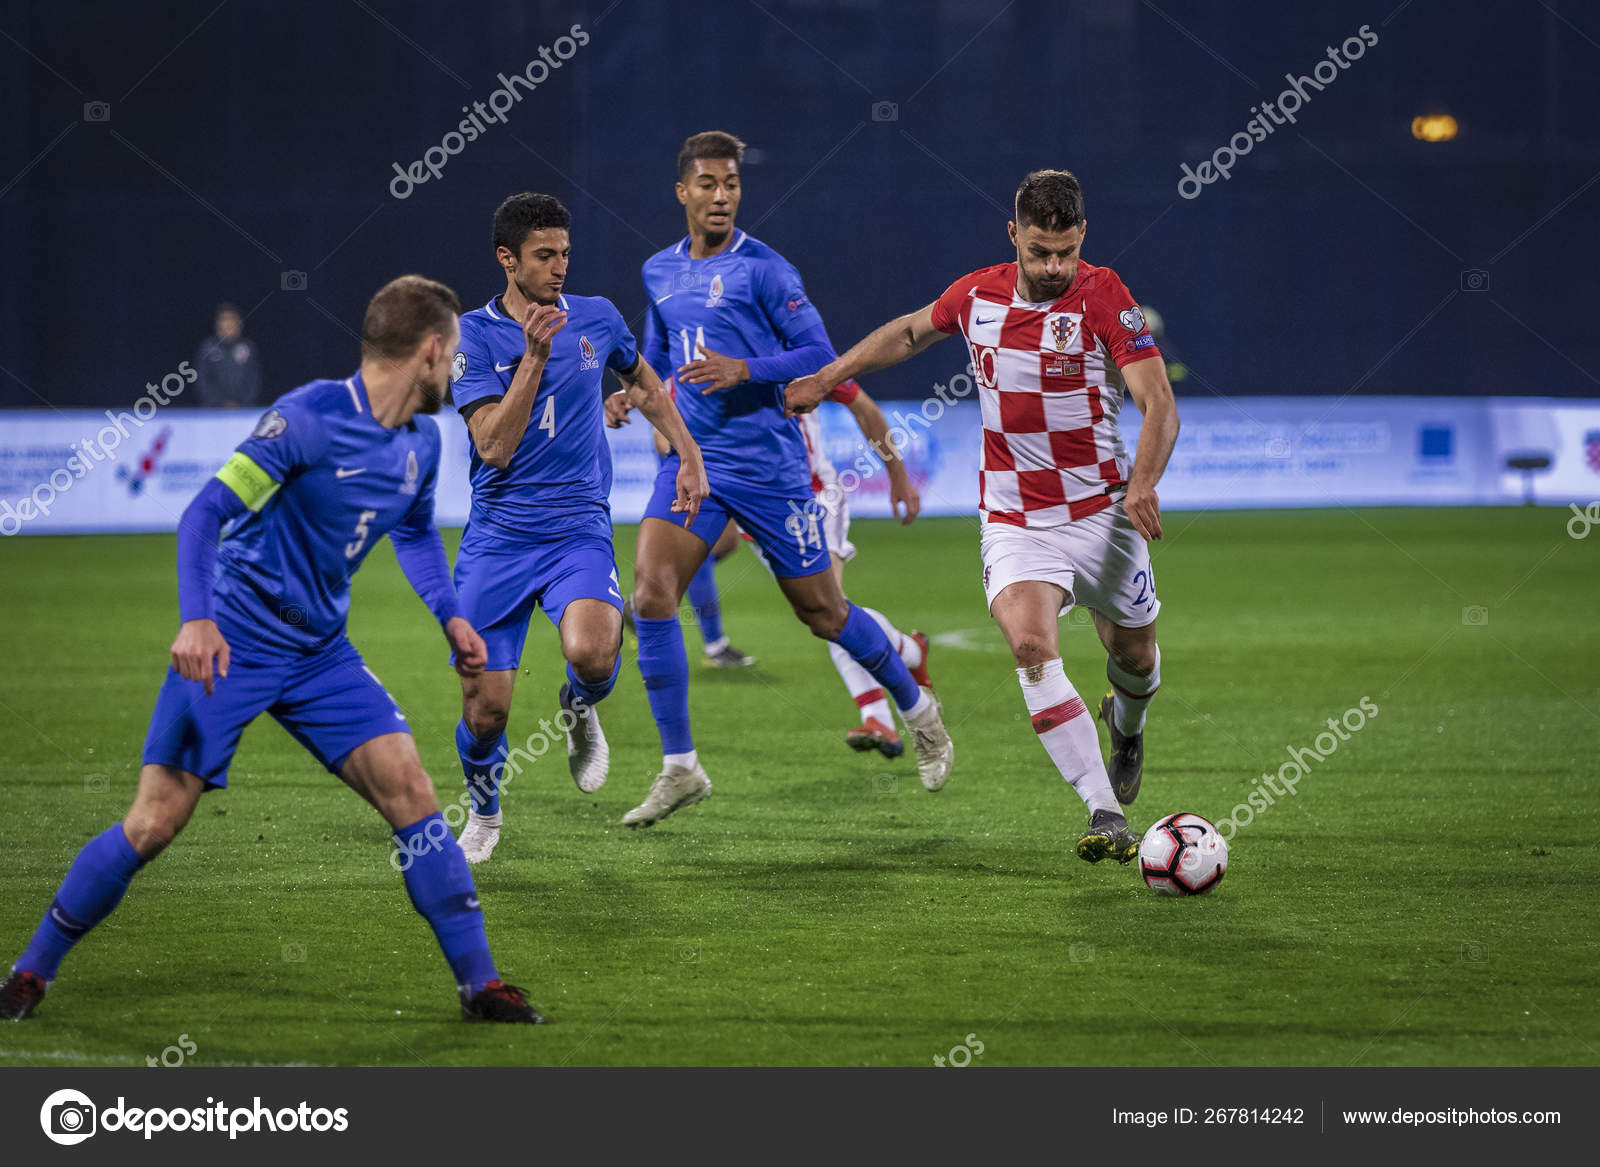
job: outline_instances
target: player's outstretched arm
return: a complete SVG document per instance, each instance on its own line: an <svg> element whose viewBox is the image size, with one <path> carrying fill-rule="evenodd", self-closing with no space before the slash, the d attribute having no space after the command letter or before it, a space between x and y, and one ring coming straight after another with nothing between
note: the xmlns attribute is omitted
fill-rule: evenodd
<svg viewBox="0 0 1600 1167"><path fill-rule="evenodd" d="M902 526L911 524L920 512L920 493L909 477L905 461L892 439L887 422L875 400L862 388L847 405L872 449L883 461L890 478L891 511L899 518L903 504Z"/></svg>
<svg viewBox="0 0 1600 1167"><path fill-rule="evenodd" d="M553 339L567 321L567 314L555 305L530 304L521 323L526 343L525 354L503 398L474 411L468 420L468 427L476 449L483 461L502 470L508 466L526 431Z"/></svg>
<svg viewBox="0 0 1600 1167"><path fill-rule="evenodd" d="M790 382L785 393L786 410L789 416L813 410L843 381L900 363L920 353L947 335L932 324L933 303L922 309L884 324L816 373Z"/></svg>
<svg viewBox="0 0 1600 1167"><path fill-rule="evenodd" d="M1124 509L1140 534L1148 540L1159 540L1162 536L1157 485L1168 463L1179 433L1179 422L1174 395L1162 359L1152 358L1132 362L1122 367L1121 372L1130 394L1143 416L1135 461L1124 503Z"/></svg>
<svg viewBox="0 0 1600 1167"><path fill-rule="evenodd" d="M676 512L687 512L692 523L709 489L702 458L698 445L689 434L675 403L653 368L641 356L629 370L617 374L630 403L642 413L679 454L680 466L677 482L678 497L671 508Z"/></svg>

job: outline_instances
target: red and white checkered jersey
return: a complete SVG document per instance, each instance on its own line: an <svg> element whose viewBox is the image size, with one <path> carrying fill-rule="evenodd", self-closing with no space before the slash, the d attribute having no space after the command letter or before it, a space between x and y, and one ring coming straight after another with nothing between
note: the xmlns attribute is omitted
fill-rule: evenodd
<svg viewBox="0 0 1600 1167"><path fill-rule="evenodd" d="M797 415L808 454L811 477L811 486L813 493L819 493L837 481L836 471L824 448L820 424L816 410ZM847 380L835 388L825 400L847 405L853 402L861 391L858 383L853 380Z"/></svg>
<svg viewBox="0 0 1600 1167"><path fill-rule="evenodd" d="M1104 510L1127 481L1129 465L1117 425L1122 390L1106 385L1107 356L1120 366L1160 355L1139 307L1114 270L1080 262L1072 286L1052 303L1033 303L1021 299L1016 288L1018 266L1014 262L978 270L954 282L933 305L932 323L943 332L964 334L979 388L984 435L979 477L980 511L985 521L1032 527L1059 526Z"/></svg>

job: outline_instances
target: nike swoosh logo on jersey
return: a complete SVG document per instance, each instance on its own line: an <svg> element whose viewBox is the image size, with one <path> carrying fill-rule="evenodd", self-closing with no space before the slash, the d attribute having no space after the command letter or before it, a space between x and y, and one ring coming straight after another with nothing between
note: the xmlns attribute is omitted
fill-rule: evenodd
<svg viewBox="0 0 1600 1167"><path fill-rule="evenodd" d="M979 325L985 325L993 323L1000 319L1000 317L978 318L974 317L974 324Z"/></svg>
<svg viewBox="0 0 1600 1167"><path fill-rule="evenodd" d="M336 477L341 479L357 475L364 472L366 468L340 468L336 469Z"/></svg>
<svg viewBox="0 0 1600 1167"><path fill-rule="evenodd" d="M509 364L504 365L496 364L494 366L495 371L500 372L509 371L517 366L520 361L514 361Z"/></svg>

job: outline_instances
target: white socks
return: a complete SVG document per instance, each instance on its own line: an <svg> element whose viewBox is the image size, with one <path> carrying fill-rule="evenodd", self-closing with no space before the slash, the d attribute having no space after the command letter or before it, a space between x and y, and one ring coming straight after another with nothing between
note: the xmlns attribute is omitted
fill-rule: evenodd
<svg viewBox="0 0 1600 1167"><path fill-rule="evenodd" d="M692 771L698 764L698 755L697 750L692 750L686 753L664 755L663 770L676 766Z"/></svg>
<svg viewBox="0 0 1600 1167"><path fill-rule="evenodd" d="M1039 740L1065 780L1072 785L1092 813L1101 810L1119 811L1100 751L1099 738L1086 706L1065 675L1061 659L1055 658L1042 665L1016 669L1026 704Z"/></svg>
<svg viewBox="0 0 1600 1167"><path fill-rule="evenodd" d="M1155 650L1155 666L1147 678L1127 672L1108 659L1107 677L1113 687L1113 715L1119 732L1130 735L1141 733L1145 725L1147 709L1160 684L1160 654L1158 646Z"/></svg>

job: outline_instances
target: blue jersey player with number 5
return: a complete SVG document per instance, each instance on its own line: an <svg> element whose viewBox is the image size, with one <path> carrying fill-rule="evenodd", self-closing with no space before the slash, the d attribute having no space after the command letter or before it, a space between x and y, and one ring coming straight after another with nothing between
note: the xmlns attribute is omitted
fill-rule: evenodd
<svg viewBox="0 0 1600 1167"><path fill-rule="evenodd" d="M205 791L226 788L230 764L246 725L267 711L328 769L373 805L391 826L410 901L431 926L452 970L465 1019L520 1023L542 1022L520 989L502 982L491 957L479 901L464 857L440 815L432 781L423 769L405 717L345 635L351 578L375 545L388 533L406 577L440 623L464 677L483 669L484 643L459 610L432 507L441 444L434 414L444 401L458 334L459 300L445 285L413 275L396 278L373 297L363 319L361 368L347 379L313 381L281 397L181 517L178 539L180 629L150 724L136 796L127 816L82 847L33 937L0 989L0 1018L22 1020L35 1010L68 951L117 906L135 875L183 830Z"/></svg>
<svg viewBox="0 0 1600 1167"><path fill-rule="evenodd" d="M619 378L626 396L680 451L665 507L692 520L708 489L698 449L653 369L638 354L633 336L609 300L564 292L571 250L569 213L549 195L524 193L506 199L493 214L493 250L506 279L504 292L461 320L462 339L453 366L453 397L472 438L472 508L458 553L455 578L464 612L485 638L488 660L483 672L463 676L463 715L455 740L473 805L459 842L469 862L487 860L498 842L503 819L499 790L508 756L505 729L531 615L537 605L558 629L566 667L557 722L566 733L569 770L579 789L592 793L606 781L610 753L596 706L612 690L620 664L622 608L608 498L612 475L609 448L604 436L603 382L607 368Z"/></svg>
<svg viewBox="0 0 1600 1167"><path fill-rule="evenodd" d="M954 751L932 692L921 689L873 616L846 599L833 572L819 505L813 493L806 447L797 422L785 415L784 388L789 380L813 373L833 358L832 345L795 269L781 255L733 225L742 194L739 167L745 145L731 134L713 130L689 137L678 155L676 195L686 214L688 236L645 261L642 274L649 300L644 356L658 371L676 367L678 409L703 455L711 494L695 516L673 510L673 480L681 472L678 456L665 459L638 533L634 598L640 670L663 746L663 767L644 802L624 816L623 823L642 828L706 797L712 788L689 731L687 657L677 613L686 589L728 523L734 521L757 542L796 615L816 636L838 645L894 697L913 739L921 782L932 791L945 785Z"/></svg>

